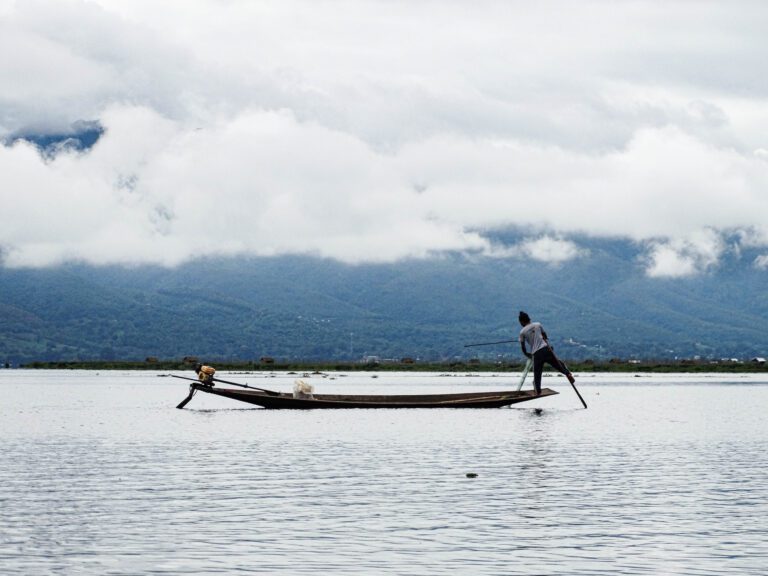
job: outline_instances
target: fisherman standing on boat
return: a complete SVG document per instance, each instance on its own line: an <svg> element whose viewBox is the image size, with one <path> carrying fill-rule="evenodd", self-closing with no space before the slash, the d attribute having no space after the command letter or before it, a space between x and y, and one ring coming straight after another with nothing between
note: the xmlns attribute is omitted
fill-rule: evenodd
<svg viewBox="0 0 768 576"><path fill-rule="evenodd" d="M547 335L539 322L531 322L529 315L522 310L519 314L519 321L522 327L519 336L522 352L526 357L533 360L534 374L534 389L537 396L541 394L541 381L544 364L547 363L566 376L572 385L576 380L563 362L556 357L548 341ZM530 349L529 353L526 347Z"/></svg>

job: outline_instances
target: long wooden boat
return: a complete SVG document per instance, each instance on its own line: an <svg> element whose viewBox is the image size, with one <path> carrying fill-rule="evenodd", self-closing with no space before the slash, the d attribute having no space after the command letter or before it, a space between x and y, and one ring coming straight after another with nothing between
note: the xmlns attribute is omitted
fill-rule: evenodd
<svg viewBox="0 0 768 576"><path fill-rule="evenodd" d="M217 387L201 383L192 383L190 387L190 394L178 407L182 409L197 391L224 397L271 409L333 409L356 408L497 408L557 394L559 393L545 387L538 396L531 391L493 391L419 395L361 395L315 394L310 397L296 397L291 393L282 393L258 389L243 390Z"/></svg>

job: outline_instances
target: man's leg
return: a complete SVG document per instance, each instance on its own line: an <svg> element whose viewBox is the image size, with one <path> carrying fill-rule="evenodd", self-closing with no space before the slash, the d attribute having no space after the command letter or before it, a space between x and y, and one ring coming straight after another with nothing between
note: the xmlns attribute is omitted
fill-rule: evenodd
<svg viewBox="0 0 768 576"><path fill-rule="evenodd" d="M555 353L548 347L545 349L547 353L545 361L561 373L566 376L570 383L572 384L576 381L571 372L563 362L553 354Z"/></svg>

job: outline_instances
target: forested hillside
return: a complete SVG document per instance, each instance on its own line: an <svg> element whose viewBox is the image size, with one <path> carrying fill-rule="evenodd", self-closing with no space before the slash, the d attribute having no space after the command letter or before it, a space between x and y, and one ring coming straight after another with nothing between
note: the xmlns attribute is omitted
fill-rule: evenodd
<svg viewBox="0 0 768 576"><path fill-rule="evenodd" d="M387 358L411 357L435 360L474 356L512 358L518 355L517 345L464 349L465 343L510 339L517 337L517 311L523 309L545 324L559 353L566 358L750 357L768 355L768 297L765 288L768 272L751 266L752 258L745 254L704 275L680 279L648 279L630 243L590 241L589 256L555 267L527 260L455 256L385 265L352 266L314 258L240 259L195 262L175 269L68 266L45 269L0 269L0 360L17 364L35 360L142 359L148 356L170 358L191 355L213 359L257 359L261 357L314 360L355 359L367 354Z"/></svg>

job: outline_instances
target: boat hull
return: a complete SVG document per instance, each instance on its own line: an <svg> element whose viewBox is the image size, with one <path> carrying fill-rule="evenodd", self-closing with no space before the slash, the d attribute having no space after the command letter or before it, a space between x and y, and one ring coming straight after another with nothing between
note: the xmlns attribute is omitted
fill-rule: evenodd
<svg viewBox="0 0 768 576"><path fill-rule="evenodd" d="M191 384L192 389L271 409L311 409L394 408L496 408L558 394L556 391L546 388L537 396L531 391L500 391L420 395L335 395L323 394L315 395L311 398L296 398L291 394L282 393L274 395L255 390L241 390L213 387L200 384Z"/></svg>

